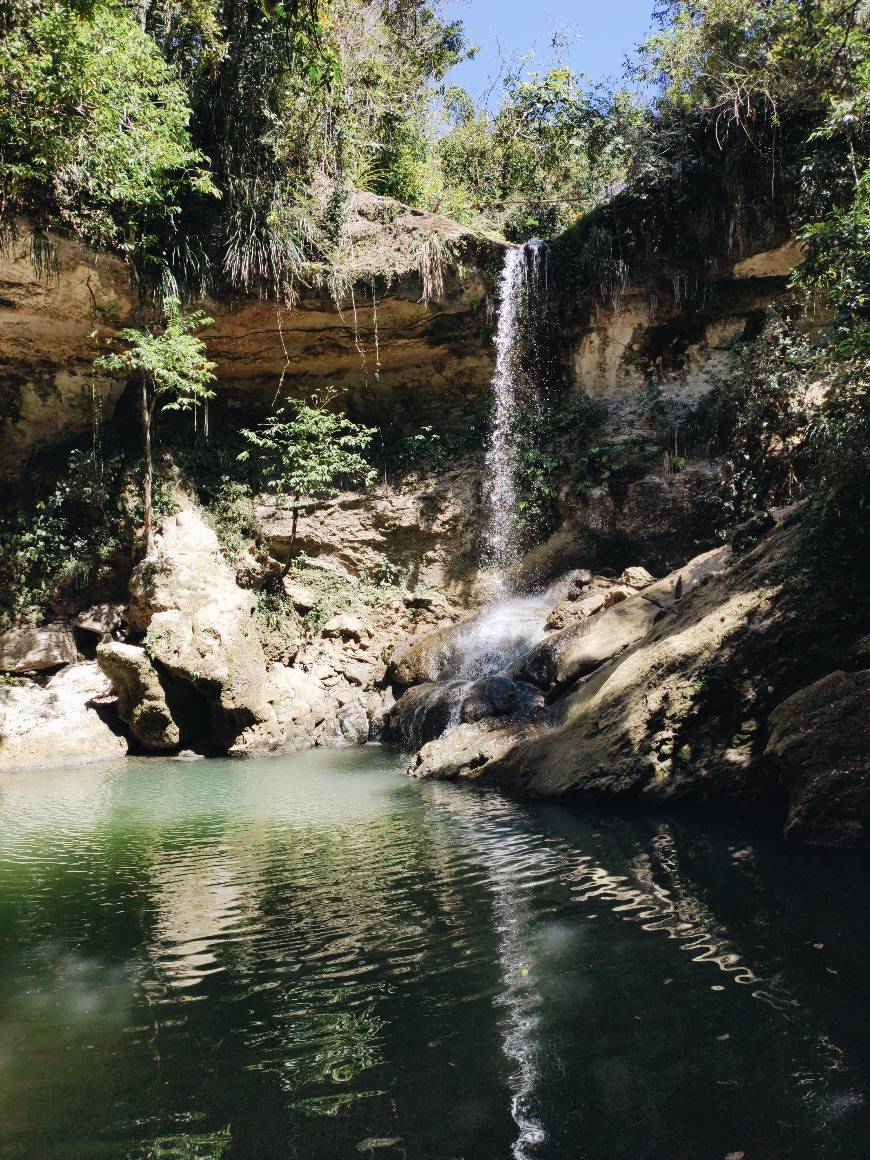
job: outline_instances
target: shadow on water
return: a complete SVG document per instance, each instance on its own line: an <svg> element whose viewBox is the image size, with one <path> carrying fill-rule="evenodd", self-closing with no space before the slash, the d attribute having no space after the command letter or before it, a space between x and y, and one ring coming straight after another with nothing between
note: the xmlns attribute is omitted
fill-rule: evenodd
<svg viewBox="0 0 870 1160"><path fill-rule="evenodd" d="M866 863L791 850L735 827L687 819L585 816L550 805L525 805L458 786L404 781L391 751L368 748L304 754L245 763L217 760L188 765L156 760L0 779L0 1158L184 1156L308 1160L365 1155L433 1160L543 1157L597 1160L723 1160L727 1157L864 1159L870 1153L866 1095L870 1058L866 1035L868 924Z"/></svg>

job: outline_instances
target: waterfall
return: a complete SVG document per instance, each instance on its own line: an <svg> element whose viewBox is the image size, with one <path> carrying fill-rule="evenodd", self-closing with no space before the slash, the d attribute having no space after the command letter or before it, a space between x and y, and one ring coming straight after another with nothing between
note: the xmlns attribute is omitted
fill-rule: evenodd
<svg viewBox="0 0 870 1160"><path fill-rule="evenodd" d="M485 540L488 560L491 601L467 626L456 641L458 659L451 693L452 707L447 729L459 724L463 703L477 680L498 673L543 638L545 618L553 602L549 593L521 596L510 593L506 583L506 571L520 558L522 546L517 525L520 498L516 482L515 432L521 406L537 405L539 360L538 335L542 306L549 279L549 247L538 238L506 250L498 288L499 310L495 340L496 362L493 380L493 413L486 455L484 485L487 509Z"/></svg>
<svg viewBox="0 0 870 1160"><path fill-rule="evenodd" d="M516 521L519 497L517 492L514 435L520 404L529 401L536 388L537 352L536 332L542 295L546 292L549 272L549 247L538 239L533 239L520 246L511 247L506 251L498 288L499 312L495 339L496 363L493 379L493 414L486 457L485 492L488 507L486 542L492 573L492 583L496 593L503 589L505 572L520 554Z"/></svg>
<svg viewBox="0 0 870 1160"><path fill-rule="evenodd" d="M534 238L524 244L507 248L499 281L499 312L495 339L496 361L493 379L493 414L485 460L484 489L486 509L484 537L490 596L489 604L459 629L452 642L452 655L435 682L409 701L403 739L416 749L427 739L425 732L433 725L443 733L474 717L463 717L476 696L503 696L507 713L523 699L530 705L538 691L504 679L505 670L545 636L547 616L557 597L557 587L524 595L511 590L510 568L520 560L523 546L518 519L521 498L517 477L516 438L523 410L541 405L542 321L549 278L549 248L544 242ZM486 691L496 685L489 678L503 678L493 695Z"/></svg>

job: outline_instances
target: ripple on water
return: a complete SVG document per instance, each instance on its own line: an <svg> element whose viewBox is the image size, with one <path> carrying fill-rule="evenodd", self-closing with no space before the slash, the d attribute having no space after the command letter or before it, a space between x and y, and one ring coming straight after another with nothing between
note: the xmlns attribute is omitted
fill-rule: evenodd
<svg viewBox="0 0 870 1160"><path fill-rule="evenodd" d="M354 1154L359 1140L393 1140L383 1155L569 1157L579 1138L593 1158L751 1154L865 1160L867 1059L838 1006L836 987L866 999L867 981L857 965L830 976L813 945L838 946L826 924L848 930L850 942L870 948L865 915L842 891L812 911L816 879L792 863L786 876L744 841L738 861L728 843L661 819L588 821L552 807L531 807L454 786L403 781L390 754L367 749L246 763L140 761L0 783L0 1157L130 1156L146 1137L215 1136L231 1125L233 1159L292 1155L313 1160ZM813 916L798 939L786 918L797 907ZM665 1113L685 1096L702 1115Z"/></svg>

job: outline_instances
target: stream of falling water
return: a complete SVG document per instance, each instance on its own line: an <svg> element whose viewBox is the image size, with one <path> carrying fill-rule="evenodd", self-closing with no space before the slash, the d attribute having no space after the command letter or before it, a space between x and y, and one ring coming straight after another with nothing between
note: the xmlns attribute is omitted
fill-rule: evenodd
<svg viewBox="0 0 870 1160"><path fill-rule="evenodd" d="M462 705L475 680L500 672L505 665L528 650L543 637L546 616L553 602L549 594L518 595L510 591L508 572L521 556L518 516L521 501L516 478L516 429L520 407L536 404L539 389L537 327L549 278L549 249L543 241L534 239L506 251L499 282L499 312L495 339L496 362L493 380L493 414L486 456L485 499L487 510L485 538L491 602L469 623L457 643L460 655L448 729L459 724Z"/></svg>
<svg viewBox="0 0 870 1160"><path fill-rule="evenodd" d="M549 247L539 239L533 239L523 245L509 248L506 253L499 283L499 313L495 340L496 362L493 380L493 415L487 451L485 480L488 511L486 541L492 572L491 582L495 598L503 591L506 571L519 555L517 516L520 497L517 491L514 434L522 398L535 390L536 362L535 322L549 275Z"/></svg>

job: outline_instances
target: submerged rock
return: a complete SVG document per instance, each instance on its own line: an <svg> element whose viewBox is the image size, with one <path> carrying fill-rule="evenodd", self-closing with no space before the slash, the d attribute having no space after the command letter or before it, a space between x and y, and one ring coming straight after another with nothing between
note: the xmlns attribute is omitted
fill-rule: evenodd
<svg viewBox="0 0 870 1160"><path fill-rule="evenodd" d="M121 757L127 753L127 743L101 717L99 708L110 699L110 683L95 662L82 662L65 667L43 686L30 683L0 687L0 769L65 764L75 764Z"/></svg>

